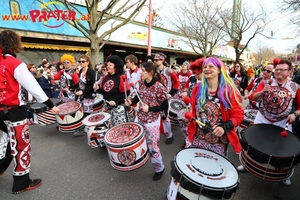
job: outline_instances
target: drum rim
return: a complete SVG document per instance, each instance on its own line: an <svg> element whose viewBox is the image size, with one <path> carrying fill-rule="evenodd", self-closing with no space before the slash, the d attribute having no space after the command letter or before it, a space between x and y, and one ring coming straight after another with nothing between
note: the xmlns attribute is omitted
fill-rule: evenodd
<svg viewBox="0 0 300 200"><path fill-rule="evenodd" d="M181 175L189 181L193 183L194 185L198 186L202 186L206 189L213 189L215 191L223 191L224 189L224 188L217 187L213 187L198 183L193 180L187 176L182 172L177 165L177 163L175 159L178 153L184 150L186 150L184 149L182 150L177 152L175 156L173 162L174 160L174 166L176 167L177 171L179 171ZM236 183L235 183L231 186L224 187L226 188L226 189L231 190L235 188L239 185L240 179L238 171L234 164L228 159L223 156L216 153L211 150L198 148L196 147L191 147L185 149L197 149L208 151L211 152L220 156L230 163L236 171L237 177Z"/></svg>
<svg viewBox="0 0 300 200"><path fill-rule="evenodd" d="M110 128L106 133L105 136L104 140L106 145L110 147L123 147L124 145L128 146L131 145L136 142L143 138L144 136L146 137L145 131L143 126L141 124L134 122L124 122L126 123L122 123ZM106 138L108 137L108 133L114 128L117 126L125 125L126 124L136 124L141 127L142 132L133 140L123 143L115 144L117 143L110 143Z"/></svg>

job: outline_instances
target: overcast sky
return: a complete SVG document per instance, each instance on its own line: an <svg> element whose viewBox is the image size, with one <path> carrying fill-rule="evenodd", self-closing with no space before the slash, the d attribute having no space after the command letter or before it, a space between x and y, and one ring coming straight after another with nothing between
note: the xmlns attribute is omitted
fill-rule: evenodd
<svg viewBox="0 0 300 200"><path fill-rule="evenodd" d="M288 18L288 14L284 13L281 13L280 9L277 2L280 0L243 0L243 3L251 2L251 7L254 8L258 7L259 4L262 5L268 14L268 18L271 22L266 29L265 35L270 36L272 30L274 34L273 39L268 39L262 36L259 36L251 41L249 47L250 45L251 50L256 51L258 46L259 45L263 46L267 46L274 49L277 53L286 53L291 52L292 49L296 48L297 44L300 44L300 40L299 35L297 38L297 29L291 25ZM177 5L183 0L152 0L152 8L157 10L161 16L168 16L168 12L172 12L172 8ZM147 16L147 7L145 7L143 11L143 16ZM229 0L226 1L230 2ZM231 5L233 1L232 0ZM230 5L230 3L227 4Z"/></svg>

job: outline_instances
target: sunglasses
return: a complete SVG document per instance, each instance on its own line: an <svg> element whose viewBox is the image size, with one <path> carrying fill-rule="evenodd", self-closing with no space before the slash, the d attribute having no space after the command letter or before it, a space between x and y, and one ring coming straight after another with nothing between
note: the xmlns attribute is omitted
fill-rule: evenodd
<svg viewBox="0 0 300 200"><path fill-rule="evenodd" d="M154 59L155 62L160 61L162 60L160 59Z"/></svg>
<svg viewBox="0 0 300 200"><path fill-rule="evenodd" d="M85 63L87 61L83 60L79 60L78 63Z"/></svg>
<svg viewBox="0 0 300 200"><path fill-rule="evenodd" d="M236 68L241 67L238 65L236 66L234 67Z"/></svg>
<svg viewBox="0 0 300 200"><path fill-rule="evenodd" d="M265 69L262 70L268 72L266 73L271 73L272 71Z"/></svg>

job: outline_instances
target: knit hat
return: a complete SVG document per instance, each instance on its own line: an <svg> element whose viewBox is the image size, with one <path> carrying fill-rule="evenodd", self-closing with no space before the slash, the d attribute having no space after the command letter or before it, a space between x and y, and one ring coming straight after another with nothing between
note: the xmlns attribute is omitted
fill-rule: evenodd
<svg viewBox="0 0 300 200"><path fill-rule="evenodd" d="M190 67L190 65L188 61L184 61L186 62L183 62L183 65L187 66L188 70Z"/></svg>

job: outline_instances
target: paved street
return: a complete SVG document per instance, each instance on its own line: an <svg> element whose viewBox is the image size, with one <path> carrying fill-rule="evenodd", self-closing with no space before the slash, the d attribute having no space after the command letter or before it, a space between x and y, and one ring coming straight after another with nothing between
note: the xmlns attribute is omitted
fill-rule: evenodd
<svg viewBox="0 0 300 200"><path fill-rule="evenodd" d="M182 137L178 127L173 127L175 141L169 145L164 144L164 138L162 135L160 144L166 169L162 179L158 181L152 181L152 177L154 173L149 160L144 166L136 170L128 172L123 172L113 169L109 162L108 154L105 148L97 149L92 149L87 145L85 136L75 137L71 134L64 134L59 132L54 125L44 127L38 126L30 126L32 143L32 149L31 178L41 177L44 183L37 189L17 195L11 195L12 179L12 164L2 177L0 177L0 200L15 200L19 199L26 200L59 200L64 199L69 200L74 199L85 200L89 199L112 200L162 200L166 199L166 191L170 182L171 177L170 172L170 162L178 150L182 143ZM255 177L249 173L240 173L240 184L234 199L241 200L296 200L300 199L300 193L299 166L296 166L294 175L292 177L292 186L282 186L277 183L264 181ZM229 152L229 158L235 166L239 165L238 156L232 152L231 146Z"/></svg>

